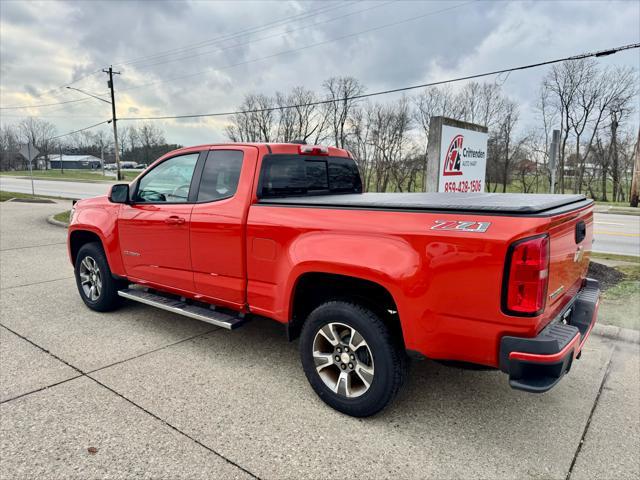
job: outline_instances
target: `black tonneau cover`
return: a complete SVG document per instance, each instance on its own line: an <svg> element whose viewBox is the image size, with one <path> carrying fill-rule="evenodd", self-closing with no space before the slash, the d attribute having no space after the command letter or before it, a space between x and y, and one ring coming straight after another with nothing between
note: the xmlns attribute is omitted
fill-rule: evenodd
<svg viewBox="0 0 640 480"><path fill-rule="evenodd" d="M593 203L583 195L492 193L365 193L357 194L322 195L261 199L260 204L289 206L312 207L397 210L412 211L449 211L502 214L518 214L531 215L540 214L554 210L570 210Z"/></svg>

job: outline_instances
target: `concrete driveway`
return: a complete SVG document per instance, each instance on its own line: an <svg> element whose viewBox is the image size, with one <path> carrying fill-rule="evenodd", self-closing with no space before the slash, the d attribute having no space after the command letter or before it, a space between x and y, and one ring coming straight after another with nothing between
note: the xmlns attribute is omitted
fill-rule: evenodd
<svg viewBox="0 0 640 480"><path fill-rule="evenodd" d="M1 204L0 259L0 477L5 478L296 478L390 478L394 479L443 478L637 478L640 474L640 360L637 344L614 343L594 335L570 374L553 391L537 396L511 390L502 373L454 370L429 361L414 362L408 384L392 406L374 418L356 420L333 411L316 398L301 371L296 343L287 343L283 330L274 323L255 321L233 333L138 304L128 304L118 312L100 315L85 308L78 296L65 249L65 230L44 223L45 216L64 209L62 205Z"/></svg>

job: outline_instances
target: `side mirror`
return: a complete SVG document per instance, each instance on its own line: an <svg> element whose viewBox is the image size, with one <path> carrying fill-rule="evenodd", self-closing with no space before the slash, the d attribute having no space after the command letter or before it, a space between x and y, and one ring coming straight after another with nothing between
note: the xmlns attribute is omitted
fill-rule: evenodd
<svg viewBox="0 0 640 480"><path fill-rule="evenodd" d="M112 186L108 196L109 200L113 203L125 204L129 202L129 184L116 184Z"/></svg>

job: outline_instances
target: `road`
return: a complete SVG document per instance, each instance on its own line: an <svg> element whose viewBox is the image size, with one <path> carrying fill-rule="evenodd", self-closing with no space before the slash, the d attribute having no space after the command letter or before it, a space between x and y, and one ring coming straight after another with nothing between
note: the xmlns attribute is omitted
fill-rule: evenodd
<svg viewBox="0 0 640 480"><path fill-rule="evenodd" d="M311 390L300 365L297 343L287 341L280 325L258 318L237 330L229 331L139 304L128 303L116 312L102 314L88 310L80 300L65 247L66 230L45 223L46 217L62 209L67 202L54 205L6 202L0 203L0 438L0 478L64 478L281 479L345 478L408 479L478 478L487 479L556 479L637 478L640 472L639 361L637 344L617 342L592 334L568 375L552 390L540 396L509 389L507 376L497 371L473 371L450 368L428 360L414 362L406 386L388 409L369 419L350 418L327 407Z"/></svg>
<svg viewBox="0 0 640 480"><path fill-rule="evenodd" d="M594 243L593 250L599 252L640 256L640 216L611 214L607 213L595 213ZM36 194L55 196L78 199L91 197L106 194L111 184L107 182L103 183L95 183L49 180L34 180ZM31 184L30 179L0 176L0 190L25 193L31 193Z"/></svg>
<svg viewBox="0 0 640 480"><path fill-rule="evenodd" d="M41 195L78 199L92 197L106 194L111 186L110 182L103 182L97 183L68 181L48 180L36 179L34 181L35 193ZM14 177L0 176L0 190L4 191L24 193L32 193L31 180L22 177L18 178Z"/></svg>
<svg viewBox="0 0 640 480"><path fill-rule="evenodd" d="M606 213L596 213L594 217L594 240L593 251L597 252L612 253L628 255L640 256L640 216L630 215L622 215Z"/></svg>

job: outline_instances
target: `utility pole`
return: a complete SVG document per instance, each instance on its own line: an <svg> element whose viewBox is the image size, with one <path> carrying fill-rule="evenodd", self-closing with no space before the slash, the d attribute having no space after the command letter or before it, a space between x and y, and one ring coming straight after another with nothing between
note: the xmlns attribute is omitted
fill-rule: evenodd
<svg viewBox="0 0 640 480"><path fill-rule="evenodd" d="M635 146L633 171L632 176L632 182L630 196L630 207L638 207L639 201L640 165L640 128L638 134L638 138Z"/></svg>
<svg viewBox="0 0 640 480"><path fill-rule="evenodd" d="M113 74L120 74L120 72L114 72L111 65L108 70L104 69L103 68L103 72L108 74L109 78L108 82L108 86L110 89L111 97L112 115L112 119L114 135L114 142L115 158L117 170L117 181L122 180L121 170L120 165L119 146L117 128L116 108L113 78Z"/></svg>
<svg viewBox="0 0 640 480"><path fill-rule="evenodd" d="M64 174L63 161L62 147L62 143L60 141L59 145L60 163L60 168L62 176Z"/></svg>

